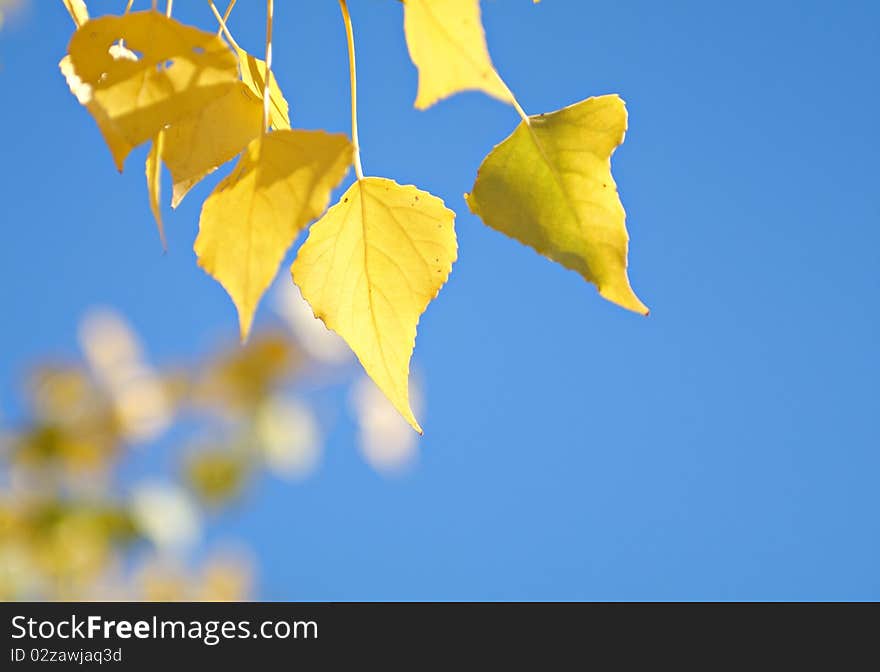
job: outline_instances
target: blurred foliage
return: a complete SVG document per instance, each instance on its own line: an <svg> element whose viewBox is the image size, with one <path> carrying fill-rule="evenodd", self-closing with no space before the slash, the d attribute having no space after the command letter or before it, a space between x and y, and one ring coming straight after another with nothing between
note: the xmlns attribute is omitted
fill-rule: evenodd
<svg viewBox="0 0 880 672"><path fill-rule="evenodd" d="M156 368L149 364L134 330L119 315L102 309L84 317L78 334L83 357L76 361L44 361L30 369L22 386L22 416L0 431L0 596L1 600L132 599L240 600L252 597L254 552L225 553L203 547L201 530L207 523L223 528L216 515L234 503L243 503L255 480L269 472L282 478L302 478L318 465L323 429L300 383L307 381L310 394L321 380L332 386L352 381L351 360L334 349L335 337L311 316L298 293L284 286L275 297L275 309L284 325L256 332L245 346L234 343L195 363ZM352 384L352 408L363 455L379 471L394 471L414 455L416 443L404 422L368 379L361 377ZM164 448L171 450L170 465L149 455Z"/></svg>
<svg viewBox="0 0 880 672"><path fill-rule="evenodd" d="M26 419L4 434L0 443L5 470L0 499L0 599L89 599L100 596L136 599L242 599L248 596L251 573L247 563L209 556L200 566L188 567L181 560L196 542L204 508L224 508L242 494L248 477L264 466L254 427L261 406L293 382L303 359L294 339L283 333L260 333L243 349L237 345L187 369L153 370L144 360L137 338L122 319L109 312L90 314L83 322L80 335L84 362L44 363L32 369L25 383ZM212 442L191 453L184 451L175 472L154 483L127 480L123 476L125 462L167 434L176 424L191 423L196 415L194 436L210 435Z"/></svg>

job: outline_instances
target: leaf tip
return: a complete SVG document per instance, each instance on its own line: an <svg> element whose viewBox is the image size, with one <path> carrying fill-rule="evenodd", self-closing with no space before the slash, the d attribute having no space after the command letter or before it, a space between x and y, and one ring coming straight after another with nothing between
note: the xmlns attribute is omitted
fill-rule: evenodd
<svg viewBox="0 0 880 672"><path fill-rule="evenodd" d="M424 436L424 430L415 418L411 411L410 413L405 416L405 418L410 425L419 436Z"/></svg>
<svg viewBox="0 0 880 672"><path fill-rule="evenodd" d="M637 305L637 310L634 311L644 317L650 316L650 310L648 306L647 306L636 297Z"/></svg>
<svg viewBox="0 0 880 672"><path fill-rule="evenodd" d="M179 184L174 184L172 191L171 207L173 211L179 206L188 191L183 190Z"/></svg>
<svg viewBox="0 0 880 672"><path fill-rule="evenodd" d="M637 296L628 283L622 286L607 286L599 287L599 292L602 297L611 302L619 306L646 317L650 314L650 310Z"/></svg>
<svg viewBox="0 0 880 672"><path fill-rule="evenodd" d="M240 331L239 337L240 343L243 347L247 343L250 333L253 319L252 316L246 316L240 313L239 315Z"/></svg>

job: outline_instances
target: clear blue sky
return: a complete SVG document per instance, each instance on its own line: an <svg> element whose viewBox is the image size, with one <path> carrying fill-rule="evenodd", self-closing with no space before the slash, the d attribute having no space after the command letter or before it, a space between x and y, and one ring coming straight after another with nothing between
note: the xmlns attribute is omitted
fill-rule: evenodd
<svg viewBox="0 0 880 672"><path fill-rule="evenodd" d="M220 533L240 536L259 551L260 597L274 599L880 599L880 393L880 265L880 94L877 87L880 4L872 1L580 2L564 0L484 2L484 17L495 62L528 112L550 111L592 95L617 92L628 102L631 130L615 158L615 174L629 215L631 280L653 313L644 319L603 302L589 284L481 224L462 202L482 157L516 126L515 111L478 94L461 95L421 114L412 108L417 79L402 36L402 7L391 0L351 0L360 53L362 158L367 172L430 189L456 210L461 259L420 325L416 356L428 399L421 461L409 475L391 481L374 473L357 454L348 420L333 432L319 473L299 486L269 479L243 510L223 518ZM73 27L59 3L39 0L14 28L0 33L2 244L0 248L0 403L14 414L15 384L26 364L48 353L74 353L76 321L89 305L109 304L129 316L157 361L190 356L236 328L234 309L222 289L196 267L192 248L204 183L166 223L171 251L163 257L146 203L141 147L119 177L90 117L73 100L56 68ZM276 65L297 126L348 132L348 97L344 37L336 2L277 2ZM245 47L260 51L264 14L241 1L232 27ZM178 0L178 16L212 25L203 2ZM93 0L94 9L119 11L123 1Z"/></svg>

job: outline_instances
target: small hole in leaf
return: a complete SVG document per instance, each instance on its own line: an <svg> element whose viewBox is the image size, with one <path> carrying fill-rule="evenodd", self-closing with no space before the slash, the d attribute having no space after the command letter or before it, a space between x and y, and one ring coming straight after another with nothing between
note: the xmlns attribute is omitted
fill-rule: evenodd
<svg viewBox="0 0 880 672"><path fill-rule="evenodd" d="M205 53L205 49L199 46L195 46L192 50L194 54L199 55L201 55Z"/></svg>

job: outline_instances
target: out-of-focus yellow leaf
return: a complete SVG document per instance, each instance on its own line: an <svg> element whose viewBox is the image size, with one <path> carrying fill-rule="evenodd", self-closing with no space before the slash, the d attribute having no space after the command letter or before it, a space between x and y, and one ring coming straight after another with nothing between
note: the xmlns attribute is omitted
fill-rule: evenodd
<svg viewBox="0 0 880 672"><path fill-rule="evenodd" d="M161 160L165 136L164 132L159 132L155 139L147 156L145 169L150 207L157 224L163 248L167 247L161 211Z"/></svg>
<svg viewBox="0 0 880 672"><path fill-rule="evenodd" d="M465 90L480 90L505 102L512 103L510 91L497 74L490 58L481 19L479 0L404 0L404 24L407 44L411 58L419 71L419 82L415 108L425 109L440 100Z"/></svg>
<svg viewBox="0 0 880 672"><path fill-rule="evenodd" d="M256 412L254 422L254 437L261 450L266 466L279 476L290 478L302 478L313 472L318 463L321 451L319 426L312 410L297 399L277 395L266 400Z"/></svg>
<svg viewBox="0 0 880 672"><path fill-rule="evenodd" d="M106 137L106 127L112 126L113 144L108 140L119 168L129 149L154 138L166 125L175 123L193 114L228 91L238 79L238 66L235 56L218 36L182 24L155 11L146 11L120 16L106 16L90 20L76 31L69 44L70 72L77 78L75 94L94 116ZM122 38L138 59L120 58L110 48Z"/></svg>
<svg viewBox="0 0 880 672"><path fill-rule="evenodd" d="M595 285L604 298L632 311L647 315L648 309L633 292L627 274L628 236L625 225L625 215L611 171L610 156L623 141L627 125L625 103L615 94L588 99L555 112L529 117L529 123L522 122L510 137L494 148L481 165L472 192L467 198L470 209L488 225L516 239L566 267L576 271Z"/></svg>
<svg viewBox="0 0 880 672"><path fill-rule="evenodd" d="M229 502L240 494L249 475L249 465L242 455L228 450L213 450L211 451L202 451L190 458L186 465L185 471L188 483L195 493L203 502L214 506Z"/></svg>
<svg viewBox="0 0 880 672"><path fill-rule="evenodd" d="M266 65L264 61L250 54L239 47L235 47L239 58L242 80L257 100L262 102L264 97L266 74ZM289 106L277 82L277 77L273 74L270 84L270 125L277 130L290 129Z"/></svg>
<svg viewBox="0 0 880 672"><path fill-rule="evenodd" d="M131 494L131 511L137 530L158 548L170 551L179 551L190 547L199 539L201 527L201 515L191 494L178 485L156 481L145 481L135 486Z"/></svg>
<svg viewBox="0 0 880 672"><path fill-rule="evenodd" d="M89 14L84 0L61 0L77 27L79 27L89 20Z"/></svg>
<svg viewBox="0 0 880 672"><path fill-rule="evenodd" d="M226 417L253 413L287 379L294 375L304 363L303 355L289 335L283 332L263 332L254 335L245 346L223 351L204 368L204 376L197 382L193 401L199 407L210 409Z"/></svg>
<svg viewBox="0 0 880 672"><path fill-rule="evenodd" d="M295 340L312 359L325 365L336 366L348 363L354 355L343 339L337 334L327 329L325 325L315 317L311 308L302 296L301 292L295 284L290 282L280 282L274 295L273 308L276 313L286 324Z"/></svg>
<svg viewBox="0 0 880 672"><path fill-rule="evenodd" d="M292 267L293 278L319 319L348 342L369 375L411 425L421 433L421 429L412 412L409 399L409 366L420 316L445 282L457 255L453 212L438 198L413 186L402 186L388 179L371 177L358 180L311 230Z"/></svg>
<svg viewBox="0 0 880 672"><path fill-rule="evenodd" d="M418 457L418 437L411 431L410 427L387 398L369 378L363 376L352 385L350 396L351 407L358 425L358 448L369 465L382 474L391 475L405 471ZM421 413L422 398L416 378L410 386L411 401L416 413Z"/></svg>
<svg viewBox="0 0 880 672"><path fill-rule="evenodd" d="M242 340L248 335L259 300L271 283L284 256L298 234L327 207L332 189L343 179L352 161L352 145L345 136L321 131L284 130L273 132L252 141L231 175L221 182L205 202L201 213L199 233L195 245L199 265L226 289L237 308Z"/></svg>
<svg viewBox="0 0 880 672"><path fill-rule="evenodd" d="M0 29L2 29L7 16L22 7L24 0L0 0Z"/></svg>
<svg viewBox="0 0 880 672"><path fill-rule="evenodd" d="M91 372L102 391L108 394L117 425L122 437L131 442L142 442L156 439L168 426L172 418L173 408L171 399L158 375L146 361L138 338L130 326L120 315L108 310L93 310L83 317L79 331L79 340Z"/></svg>
<svg viewBox="0 0 880 672"><path fill-rule="evenodd" d="M254 98L243 83L239 82L224 95L207 105L192 116L170 126L163 131L165 138L162 159L171 173L173 184L172 207L176 207L192 187L221 165L237 156L262 131L262 104Z"/></svg>
<svg viewBox="0 0 880 672"><path fill-rule="evenodd" d="M203 568L201 580L197 586L197 590L190 599L195 601L218 602L238 602L247 600L253 589L253 571L246 558L227 557L209 560Z"/></svg>

